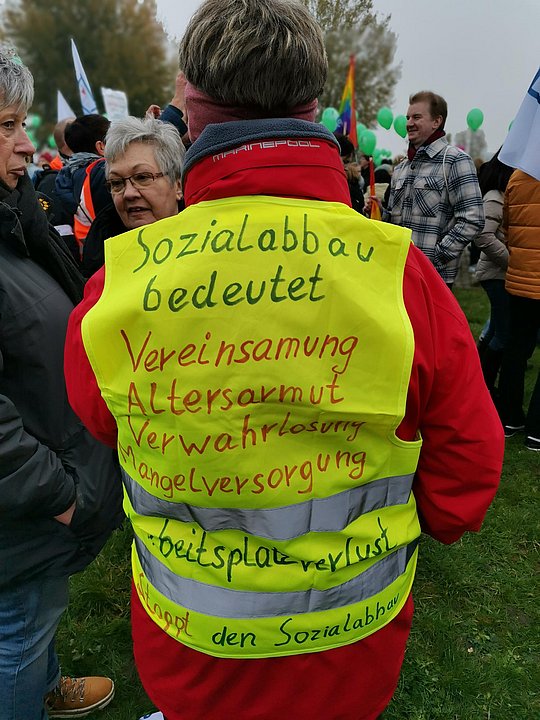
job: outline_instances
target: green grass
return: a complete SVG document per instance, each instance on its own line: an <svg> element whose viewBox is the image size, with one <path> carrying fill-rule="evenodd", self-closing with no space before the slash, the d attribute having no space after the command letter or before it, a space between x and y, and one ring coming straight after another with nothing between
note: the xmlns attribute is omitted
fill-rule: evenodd
<svg viewBox="0 0 540 720"><path fill-rule="evenodd" d="M417 610L398 689L384 716L385 720L538 720L540 716L540 673L538 589L538 501L540 478L540 455L523 449L522 436L508 440L500 489L479 534L470 534L451 547L443 546L427 537L423 538L414 595ZM129 559L130 531L127 526L112 537L102 554L85 572L72 578L71 603L58 632L58 648L65 674L108 674L116 680L116 696L111 706L99 714L100 720L135 720L152 707L139 682L132 658L129 613L130 563ZM456 294L469 320L473 334L477 337L488 313L488 303L481 288L459 289ZM540 352L537 348L527 375L527 397L540 364Z"/></svg>

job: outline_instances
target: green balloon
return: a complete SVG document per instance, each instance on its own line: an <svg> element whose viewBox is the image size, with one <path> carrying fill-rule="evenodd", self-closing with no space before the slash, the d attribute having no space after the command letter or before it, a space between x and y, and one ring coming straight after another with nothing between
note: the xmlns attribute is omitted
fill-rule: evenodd
<svg viewBox="0 0 540 720"><path fill-rule="evenodd" d="M404 115L399 115L395 117L393 124L394 129L398 135L399 135L404 139L407 135L407 128L406 130L407 120Z"/></svg>
<svg viewBox="0 0 540 720"><path fill-rule="evenodd" d="M370 130L363 131L358 140L359 148L365 155L370 156L372 155L375 149L376 145L376 138L375 133Z"/></svg>
<svg viewBox="0 0 540 720"><path fill-rule="evenodd" d="M373 153L373 159L375 167L377 167L381 164L382 160L382 154L381 150L377 149L375 149Z"/></svg>
<svg viewBox="0 0 540 720"><path fill-rule="evenodd" d="M359 122L357 122L356 127L357 134L357 138L359 138L363 132L367 130L367 128L363 123Z"/></svg>
<svg viewBox="0 0 540 720"><path fill-rule="evenodd" d="M477 108L473 108L468 112L467 117L467 124L470 129L474 132L478 130L482 124L484 119L483 112Z"/></svg>
<svg viewBox="0 0 540 720"><path fill-rule="evenodd" d="M323 110L321 121L324 126L332 133L336 128L337 121L339 114L336 108L328 107Z"/></svg>
<svg viewBox="0 0 540 720"><path fill-rule="evenodd" d="M47 144L49 148L56 148L56 143L53 134L50 134L47 139Z"/></svg>
<svg viewBox="0 0 540 720"><path fill-rule="evenodd" d="M386 107L379 108L377 115L377 120L380 125L387 130L391 128L393 119L393 114L390 108Z"/></svg>
<svg viewBox="0 0 540 720"><path fill-rule="evenodd" d="M42 118L38 115L34 114L29 114L27 117L26 123L27 127L31 128L32 129L36 129L40 126L42 122Z"/></svg>

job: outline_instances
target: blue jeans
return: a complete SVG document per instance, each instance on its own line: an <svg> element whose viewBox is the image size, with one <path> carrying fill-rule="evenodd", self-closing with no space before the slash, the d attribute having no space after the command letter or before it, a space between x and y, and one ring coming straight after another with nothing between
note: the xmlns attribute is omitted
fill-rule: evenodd
<svg viewBox="0 0 540 720"><path fill-rule="evenodd" d="M486 334L490 349L497 352L504 350L508 343L510 318L510 306L509 295L506 290L504 280L493 279L482 281L480 284L488 296L490 303L490 314L489 329Z"/></svg>
<svg viewBox="0 0 540 720"><path fill-rule="evenodd" d="M47 720L47 714L44 707L44 696L57 685L60 675L60 670L55 648L55 634L61 617L68 604L68 577L55 578L42 578L19 584L12 588L0 589L0 715L3 720Z"/></svg>

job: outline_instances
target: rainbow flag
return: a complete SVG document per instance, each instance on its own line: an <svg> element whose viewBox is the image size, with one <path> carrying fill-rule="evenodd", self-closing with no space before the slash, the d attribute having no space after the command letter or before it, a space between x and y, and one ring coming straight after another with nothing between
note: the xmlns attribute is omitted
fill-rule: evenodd
<svg viewBox="0 0 540 720"><path fill-rule="evenodd" d="M348 136L356 148L358 147L358 142L356 126L355 92L354 88L355 76L355 56L351 54L350 59L349 68L339 108L339 116L337 122L336 131Z"/></svg>

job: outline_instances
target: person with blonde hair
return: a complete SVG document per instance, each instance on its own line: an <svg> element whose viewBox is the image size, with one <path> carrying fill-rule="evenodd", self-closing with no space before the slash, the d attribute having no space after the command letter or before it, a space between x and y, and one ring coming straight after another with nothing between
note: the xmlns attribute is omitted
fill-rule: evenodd
<svg viewBox="0 0 540 720"><path fill-rule="evenodd" d="M503 454L502 429L483 380L475 346L459 306L424 255L412 246L408 230L368 219L354 211L336 138L314 119L328 68L322 31L302 3L288 0L205 0L190 21L180 46L190 140L183 174L184 212L107 241L104 271L90 279L84 299L70 319L66 374L72 406L93 433L118 449L124 480L126 509L134 528L132 614L134 656L143 685L165 720L270 720L286 715L314 720L373 720L383 712L396 687L412 619L412 587L421 529L444 542L455 542L466 530L478 530L498 484Z"/></svg>

